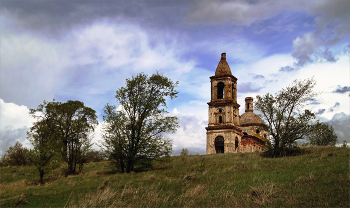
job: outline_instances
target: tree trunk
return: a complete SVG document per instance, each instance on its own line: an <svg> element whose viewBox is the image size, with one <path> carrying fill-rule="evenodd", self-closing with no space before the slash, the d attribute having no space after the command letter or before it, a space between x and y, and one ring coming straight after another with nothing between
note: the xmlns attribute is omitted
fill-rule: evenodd
<svg viewBox="0 0 350 208"><path fill-rule="evenodd" d="M121 160L120 158L120 164L121 172L124 173L125 165L122 158Z"/></svg>
<svg viewBox="0 0 350 208"><path fill-rule="evenodd" d="M43 170L39 170L40 176L40 184L44 184L43 181L44 171Z"/></svg>

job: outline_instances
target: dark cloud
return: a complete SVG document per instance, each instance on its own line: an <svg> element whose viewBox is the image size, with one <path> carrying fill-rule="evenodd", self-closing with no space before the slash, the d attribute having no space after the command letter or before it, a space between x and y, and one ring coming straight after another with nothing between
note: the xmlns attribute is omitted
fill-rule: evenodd
<svg viewBox="0 0 350 208"><path fill-rule="evenodd" d="M262 75L256 75L252 78L257 79L263 79L266 78Z"/></svg>
<svg viewBox="0 0 350 208"><path fill-rule="evenodd" d="M171 1L151 1L135 0L131 1L127 0L111 1L107 0L91 1L86 1L78 0L74 1L40 0L23 1L11 0L2 0L0 6L0 13L8 17L17 24L7 25L15 30L19 27L35 31L43 32L47 35L55 36L59 37L64 36L66 31L76 27L83 27L96 21L111 21L116 24L121 19L139 23L140 25L157 26L161 27L175 25L181 16L180 14L185 12L188 8L187 2L178 3Z"/></svg>
<svg viewBox="0 0 350 208"><path fill-rule="evenodd" d="M318 112L314 113L320 115L324 113L325 111L325 109L319 109Z"/></svg>
<svg viewBox="0 0 350 208"><path fill-rule="evenodd" d="M335 108L339 107L340 105L339 101L338 103L337 101L334 106L328 109L329 112L333 112Z"/></svg>
<svg viewBox="0 0 350 208"><path fill-rule="evenodd" d="M29 128L25 127L17 129L13 129L12 127L8 126L4 128L6 129L1 130L0 133L0 153L3 154L4 154L7 149L11 146L12 146L18 141L22 143L26 140L26 133L28 129Z"/></svg>
<svg viewBox="0 0 350 208"><path fill-rule="evenodd" d="M337 88L334 92L333 90L334 93L339 93L343 94L347 92L350 92L350 87L348 86L341 87L339 84Z"/></svg>
<svg viewBox="0 0 350 208"><path fill-rule="evenodd" d="M314 105L322 104L319 102L320 101L315 100L314 100L309 104Z"/></svg>
<svg viewBox="0 0 350 208"><path fill-rule="evenodd" d="M326 49L322 54L321 56L327 61L333 63L331 62L336 62L338 59L335 58L331 51L328 50L330 49Z"/></svg>
<svg viewBox="0 0 350 208"><path fill-rule="evenodd" d="M240 84L239 82L238 87L238 92L241 93L254 92L258 92L265 87L260 87L255 85L255 84L251 82L246 82L248 83L242 83Z"/></svg>
<svg viewBox="0 0 350 208"><path fill-rule="evenodd" d="M344 55L345 54L349 54L350 52L350 44L346 46L343 48Z"/></svg>
<svg viewBox="0 0 350 208"><path fill-rule="evenodd" d="M279 70L279 71L284 72L289 72L297 70L297 68L290 66L283 66L285 67L281 67Z"/></svg>
<svg viewBox="0 0 350 208"><path fill-rule="evenodd" d="M332 120L325 122L333 126L334 130L338 137L339 142L342 143L344 140L348 142L346 143L350 143L350 134L349 127L350 119L350 115L346 115L345 113L341 112L342 113L337 113L333 116Z"/></svg>

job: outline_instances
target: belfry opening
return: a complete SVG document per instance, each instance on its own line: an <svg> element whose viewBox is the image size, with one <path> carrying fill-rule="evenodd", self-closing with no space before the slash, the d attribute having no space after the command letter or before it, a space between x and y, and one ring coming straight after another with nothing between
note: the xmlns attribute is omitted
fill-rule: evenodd
<svg viewBox="0 0 350 208"><path fill-rule="evenodd" d="M217 89L217 99L220 99L224 98L224 83L220 82L219 84L218 82Z"/></svg>

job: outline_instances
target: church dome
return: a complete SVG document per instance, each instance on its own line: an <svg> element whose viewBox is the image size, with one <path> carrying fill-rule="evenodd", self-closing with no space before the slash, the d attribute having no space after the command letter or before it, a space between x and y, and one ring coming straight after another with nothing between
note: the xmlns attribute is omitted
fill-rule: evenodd
<svg viewBox="0 0 350 208"><path fill-rule="evenodd" d="M242 126L259 125L264 124L264 123L261 118L254 113L250 111L248 111L241 115L240 120L240 125Z"/></svg>
<svg viewBox="0 0 350 208"><path fill-rule="evenodd" d="M216 69L215 76L228 76L226 75L232 76L232 74L229 66L226 60L226 53L222 53L221 55L221 59Z"/></svg>

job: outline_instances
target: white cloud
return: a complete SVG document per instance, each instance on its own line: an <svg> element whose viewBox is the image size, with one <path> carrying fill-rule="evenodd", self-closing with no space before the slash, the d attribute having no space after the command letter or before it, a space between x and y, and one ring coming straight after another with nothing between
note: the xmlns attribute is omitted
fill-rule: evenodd
<svg viewBox="0 0 350 208"><path fill-rule="evenodd" d="M13 103L8 103L4 102L4 100L0 98L0 146L1 146L0 150L0 154L3 154L9 147L14 145L16 141L23 143L25 147L31 147L30 143L26 139L26 131L32 126L32 122L34 122L33 118L29 116L29 109L25 106L22 105L20 106Z"/></svg>
<svg viewBox="0 0 350 208"><path fill-rule="evenodd" d="M1 74L0 78L1 88L1 97L6 100L17 103L29 105L31 108L38 104L39 99L41 103L45 99L52 99L56 88L60 85L64 83L64 81L61 77L62 68L66 66L66 61L64 53L60 52L60 45L53 41L43 40L39 37L36 37L28 34L16 35L5 34L0 36L1 45L0 49L1 63L0 61Z"/></svg>
<svg viewBox="0 0 350 208"><path fill-rule="evenodd" d="M180 126L178 129L175 134L168 135L169 138L173 140L173 150L175 154L178 154L181 150L183 148L188 148L192 154L194 153L198 153L205 154L206 152L206 132L205 128L207 125L203 120L199 119L195 116L188 116L180 115L178 116L179 120L179 124Z"/></svg>

